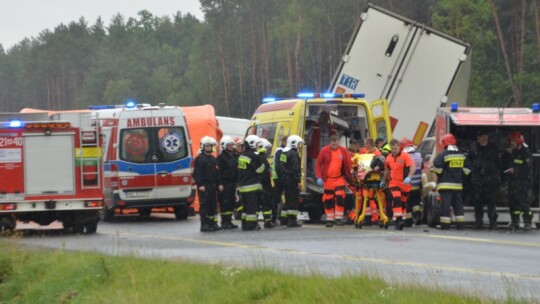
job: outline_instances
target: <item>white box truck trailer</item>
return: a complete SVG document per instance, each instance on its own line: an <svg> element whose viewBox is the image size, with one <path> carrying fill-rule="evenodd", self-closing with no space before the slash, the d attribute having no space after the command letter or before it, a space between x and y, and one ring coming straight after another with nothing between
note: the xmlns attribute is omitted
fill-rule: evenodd
<svg viewBox="0 0 540 304"><path fill-rule="evenodd" d="M337 93L364 93L367 100L374 100L384 98L388 99L393 128L393 137L398 138L406 136L418 144L433 124L437 107L457 101L461 106L466 103L470 65L471 48L469 44L428 27L379 7L369 4L360 17L360 21L353 34L331 83L330 90Z"/></svg>

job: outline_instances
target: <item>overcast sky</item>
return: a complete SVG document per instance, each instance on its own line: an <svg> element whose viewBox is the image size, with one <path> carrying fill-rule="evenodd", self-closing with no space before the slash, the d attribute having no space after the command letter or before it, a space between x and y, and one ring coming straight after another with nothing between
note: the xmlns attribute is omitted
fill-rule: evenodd
<svg viewBox="0 0 540 304"><path fill-rule="evenodd" d="M170 16L179 11L183 14L191 13L203 21L204 16L200 9L199 0L81 0L0 0L0 43L6 51L26 37L37 37L41 31L48 29L52 30L61 23L67 24L72 21L78 21L81 16L85 18L89 25L93 25L100 15L106 26L110 23L111 18L118 13L122 14L125 18L136 17L138 12L145 9L157 16Z"/></svg>

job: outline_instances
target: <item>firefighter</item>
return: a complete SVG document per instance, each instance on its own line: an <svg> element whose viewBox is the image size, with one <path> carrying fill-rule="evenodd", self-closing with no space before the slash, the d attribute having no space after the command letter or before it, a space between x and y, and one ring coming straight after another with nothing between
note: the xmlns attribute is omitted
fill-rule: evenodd
<svg viewBox="0 0 540 304"><path fill-rule="evenodd" d="M229 136L223 136L220 142L221 153L217 156L217 161L221 179L223 186L223 191L219 193L218 200L220 208L221 222L221 227L224 229L235 229L239 227L232 222L233 211L236 201L236 193L237 171L238 161L234 153L235 145L233 138Z"/></svg>
<svg viewBox="0 0 540 304"><path fill-rule="evenodd" d="M260 227L257 222L257 211L260 204L259 201L262 190L262 186L260 182L261 174L263 174L266 166L261 162L259 157L255 152L256 144L259 139L259 137L255 135L248 135L244 141L244 150L240 155L238 161L238 191L240 192L243 205L242 222L242 230L246 231L255 230L260 230Z"/></svg>
<svg viewBox="0 0 540 304"><path fill-rule="evenodd" d="M524 141L524 136L520 133L514 132L510 134L510 144L512 149L508 164L508 168L503 172L509 175L509 203L511 218L510 230L518 230L519 228L520 215L522 215L524 223L524 229L528 232L531 228L532 214L529 203L528 192L530 187L531 155Z"/></svg>
<svg viewBox="0 0 540 304"><path fill-rule="evenodd" d="M333 134L330 138L330 144L322 149L319 154L317 159L316 168L317 184L325 189L322 198L327 220L326 227L333 227L334 223L339 226L343 225L343 218L345 206L345 187L353 180L351 175L352 167L352 162L349 152L344 148L339 145L339 137Z"/></svg>
<svg viewBox="0 0 540 304"><path fill-rule="evenodd" d="M496 211L495 198L496 191L500 184L501 171L497 146L489 142L488 134L483 130L477 130L477 142L473 143L468 155L468 160L471 166L471 180L474 191L475 229L482 229L484 213L483 206L487 205L489 224L490 229L496 229L498 216Z"/></svg>
<svg viewBox="0 0 540 304"><path fill-rule="evenodd" d="M415 163L407 153L401 151L400 144L397 139L392 139L389 144L392 152L386 157L384 176L381 182L381 188L385 187L388 180L388 188L392 198L391 205L392 215L395 222L395 229L402 230L404 226L403 218L406 213L407 202L412 185L411 184L412 178L416 169Z"/></svg>
<svg viewBox="0 0 540 304"><path fill-rule="evenodd" d="M464 214L462 194L463 184L463 174L468 175L470 171L467 159L459 150L457 146L457 142L455 138L452 134L448 133L441 138L441 143L445 150L435 157L431 171L437 175L437 190L440 194L441 206L440 228L446 230L450 228L451 219L450 215L452 207L456 220L456 226L458 230L463 230L464 226Z"/></svg>
<svg viewBox="0 0 540 304"><path fill-rule="evenodd" d="M301 174L300 157L298 151L304 143L304 141L299 135L290 135L287 140L287 145L280 156L280 178L284 178L282 180L285 193L285 208L287 212L287 227L292 228L300 227L303 225L297 221L298 210L300 198L301 178Z"/></svg>
<svg viewBox="0 0 540 304"><path fill-rule="evenodd" d="M218 169L216 158L212 155L214 147L217 146L216 140L209 136L204 136L201 140L200 144L201 148L201 153L195 158L193 176L197 189L200 205L199 213L201 223L200 232L213 232L221 229L216 222L216 209L217 193L223 191L223 187Z"/></svg>
<svg viewBox="0 0 540 304"><path fill-rule="evenodd" d="M274 202L273 211L273 223L278 215L278 211L280 212L279 216L280 220L280 225L286 225L287 215L287 211L282 203L282 197L284 188L280 159L281 154L283 153L283 149L286 147L287 143L288 136L284 135L281 139L281 146L277 148L274 155L273 166L273 172L272 176L274 184L273 192L273 204Z"/></svg>
<svg viewBox="0 0 540 304"><path fill-rule="evenodd" d="M236 220L241 219L241 216L243 212L243 205L241 199L242 199L240 194L237 188L236 195L236 200L234 210L234 215ZM238 161L240 154L243 152L244 148L244 140L238 137L234 137L233 140L235 145L233 154L237 161Z"/></svg>
<svg viewBox="0 0 540 304"><path fill-rule="evenodd" d="M272 205L273 193L271 177L271 169L270 165L268 161L268 155L272 149L272 145L266 138L261 138L256 144L257 152L261 162L265 167L263 174L261 176L262 192L260 200L260 208L263 214L264 224L264 228L269 229L274 227L272 221Z"/></svg>
<svg viewBox="0 0 540 304"><path fill-rule="evenodd" d="M402 150L410 156L414 162L415 166L415 171L413 174L411 181L411 189L407 204L405 219L405 227L412 227L413 221L417 225L421 224L422 217L422 213L420 204L422 193L422 182L421 180L423 164L423 160L421 154L418 152L416 152L416 147L411 140L403 137L400 141L401 147L402 145Z"/></svg>

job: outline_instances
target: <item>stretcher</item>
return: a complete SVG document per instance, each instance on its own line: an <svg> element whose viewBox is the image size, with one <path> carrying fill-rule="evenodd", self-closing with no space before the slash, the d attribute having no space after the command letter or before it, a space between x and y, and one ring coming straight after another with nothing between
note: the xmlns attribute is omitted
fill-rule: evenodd
<svg viewBox="0 0 540 304"><path fill-rule="evenodd" d="M366 154L356 158L357 170L356 180L357 184L356 199L356 213L357 215L354 222L356 228L361 229L365 220L367 207L370 201L375 201L378 208L379 217L378 221L379 227L387 229L389 221L385 211L385 198L384 189L379 186L383 177L383 172L372 170L370 165L373 158L373 154Z"/></svg>

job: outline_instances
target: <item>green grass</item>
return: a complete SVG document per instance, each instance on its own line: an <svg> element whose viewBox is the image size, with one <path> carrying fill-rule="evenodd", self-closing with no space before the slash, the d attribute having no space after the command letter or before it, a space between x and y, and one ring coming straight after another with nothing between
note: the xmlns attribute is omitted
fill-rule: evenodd
<svg viewBox="0 0 540 304"><path fill-rule="evenodd" d="M338 278L330 278L315 274L309 277L288 275L273 270L263 269L246 269L179 261L148 260L131 257L113 257L90 253L69 252L61 250L26 249L0 243L0 303L199 303L427 303L491 303L483 299L463 296L437 291L388 284L383 281L365 276L346 276Z"/></svg>

